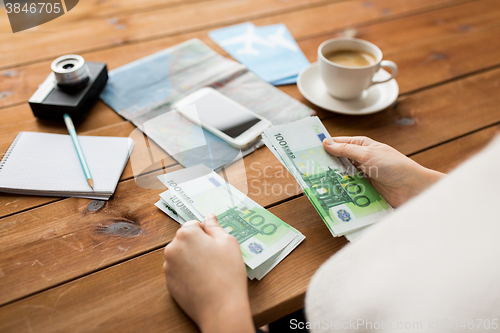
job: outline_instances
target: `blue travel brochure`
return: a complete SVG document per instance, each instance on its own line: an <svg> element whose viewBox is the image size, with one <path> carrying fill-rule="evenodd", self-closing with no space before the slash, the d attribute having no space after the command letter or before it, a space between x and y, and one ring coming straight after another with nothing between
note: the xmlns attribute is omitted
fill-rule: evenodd
<svg viewBox="0 0 500 333"><path fill-rule="evenodd" d="M258 27L249 22L240 24L216 30L210 32L209 36L213 40L234 58L240 62L264 80L275 85L279 85L295 83L298 73L304 68L309 66L309 62L288 30L285 24L280 24Z"/></svg>

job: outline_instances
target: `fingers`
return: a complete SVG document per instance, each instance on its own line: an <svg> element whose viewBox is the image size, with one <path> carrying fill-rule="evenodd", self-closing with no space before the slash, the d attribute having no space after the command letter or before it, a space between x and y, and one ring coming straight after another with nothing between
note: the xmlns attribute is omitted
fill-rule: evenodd
<svg viewBox="0 0 500 333"><path fill-rule="evenodd" d="M366 147L360 146L360 145L343 142L336 142L330 139L325 139L323 142L323 146L325 150L329 153L334 156L341 157L345 157L359 163L363 163L366 158Z"/></svg>
<svg viewBox="0 0 500 333"><path fill-rule="evenodd" d="M227 236L228 233L219 225L217 218L214 214L209 214L205 217L204 224L204 229L206 233L213 237Z"/></svg>
<svg viewBox="0 0 500 333"><path fill-rule="evenodd" d="M193 236L196 238L202 237L205 234L204 229L202 225L199 221L191 220L193 221L187 221L181 228L177 230L176 235L172 242L168 245L166 246L168 247L177 241L182 241L189 240Z"/></svg>
<svg viewBox="0 0 500 333"><path fill-rule="evenodd" d="M177 234L182 233L197 232L202 231L204 230L203 226L200 222L195 220L191 220L184 223L181 228L177 231Z"/></svg>
<svg viewBox="0 0 500 333"><path fill-rule="evenodd" d="M194 242L198 242L202 241L204 237L208 237L205 232L201 223L197 221L193 220L185 223L181 228L177 230L176 234L173 240L165 246L164 251L164 256L167 262L176 257L175 253L181 248L187 244ZM165 263L164 270L166 267L167 263Z"/></svg>
<svg viewBox="0 0 500 333"><path fill-rule="evenodd" d="M188 227L192 226L202 228L202 226L200 222L196 220L191 220L186 222L182 225L183 229L184 227Z"/></svg>
<svg viewBox="0 0 500 333"><path fill-rule="evenodd" d="M356 136L352 137L344 136L340 136L338 137L334 137L332 138L334 142L341 143L356 144L361 146L365 146L374 143L375 141L370 138L363 136Z"/></svg>

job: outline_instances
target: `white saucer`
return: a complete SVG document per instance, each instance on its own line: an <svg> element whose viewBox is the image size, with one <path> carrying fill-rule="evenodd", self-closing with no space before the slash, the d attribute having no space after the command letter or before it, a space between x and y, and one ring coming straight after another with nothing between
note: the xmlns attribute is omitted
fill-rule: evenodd
<svg viewBox="0 0 500 333"><path fill-rule="evenodd" d="M396 101L399 91L398 85L395 78L385 83L375 85L366 90L360 99L352 100L343 100L337 99L328 94L325 86L319 72L318 63L314 63L300 73L297 79L297 86L304 97L312 103L324 109L339 113L351 115L364 115L374 113L382 110L388 107ZM382 69L373 76L377 80L382 80L391 77L389 73Z"/></svg>

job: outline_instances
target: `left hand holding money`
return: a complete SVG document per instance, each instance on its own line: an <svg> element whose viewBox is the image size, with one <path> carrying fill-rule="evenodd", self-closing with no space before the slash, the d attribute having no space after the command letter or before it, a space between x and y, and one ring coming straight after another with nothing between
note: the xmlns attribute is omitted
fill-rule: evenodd
<svg viewBox="0 0 500 333"><path fill-rule="evenodd" d="M444 174L424 167L420 165L395 149L385 144L380 143L366 137L333 137L335 138L323 140L323 146L327 152L335 156L345 157L351 160L360 170L364 172L373 186L387 201L391 206L396 207L400 206L426 189L445 175Z"/></svg>
<svg viewBox="0 0 500 333"><path fill-rule="evenodd" d="M254 332L248 297L246 271L239 246L238 241L221 228L214 214L209 214L202 225L199 221L188 221L179 229L174 239L165 248L164 254L166 260L163 266L168 290L179 305L196 323L203 332Z"/></svg>

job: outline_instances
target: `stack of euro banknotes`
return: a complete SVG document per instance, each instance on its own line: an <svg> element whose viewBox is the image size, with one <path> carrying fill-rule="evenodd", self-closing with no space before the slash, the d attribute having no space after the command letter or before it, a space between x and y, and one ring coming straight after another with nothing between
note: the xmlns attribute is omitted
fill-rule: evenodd
<svg viewBox="0 0 500 333"><path fill-rule="evenodd" d="M199 165L163 175L157 177L169 188L159 196L162 197L155 205L172 218L182 225L187 221L194 220L203 221L205 216L211 213L216 215L221 226L230 234L238 240L249 278L260 280L302 242L306 238L299 231L284 222L249 198L227 182L215 172L203 165Z"/></svg>
<svg viewBox="0 0 500 333"><path fill-rule="evenodd" d="M357 239L366 231L367 227L385 217L393 209L364 176L353 165L348 159L335 157L327 153L323 147L322 143L324 139L331 138L326 129L318 117L310 117L286 125L276 126L265 130L263 134L263 140L266 145L298 182L334 237L345 235L348 240L353 241Z"/></svg>
<svg viewBox="0 0 500 333"><path fill-rule="evenodd" d="M393 210L390 206L348 159L331 156L323 148L322 141L330 136L318 117L309 117L287 125L275 126L265 130L262 136L266 145L296 179L334 237L345 235L351 241L358 239L371 224L379 221ZM203 221L205 216L212 212L216 215L221 226L238 240L249 278L260 280L302 242L306 238L299 231L284 222L249 198L227 182L215 172L204 165L200 165L157 176L169 190L160 194L160 199L155 205L181 225L190 220Z"/></svg>

